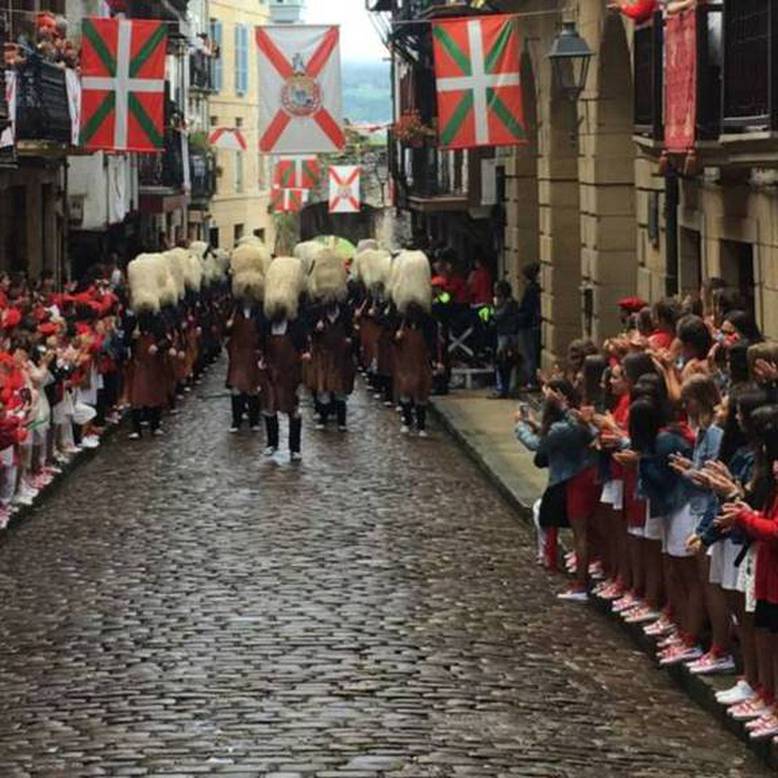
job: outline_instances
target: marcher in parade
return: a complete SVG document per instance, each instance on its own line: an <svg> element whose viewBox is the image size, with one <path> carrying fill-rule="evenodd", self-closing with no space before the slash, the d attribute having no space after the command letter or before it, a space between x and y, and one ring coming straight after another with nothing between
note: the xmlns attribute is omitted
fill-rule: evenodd
<svg viewBox="0 0 778 778"><path fill-rule="evenodd" d="M265 280L264 318L260 349L261 355L260 368L263 373L264 413L267 436L266 456L273 456L278 450L280 441L279 414L285 414L289 420L289 447L291 461L302 460L301 447L302 421L299 408L299 390L302 379L302 363L310 360L309 335L300 316L299 304L305 283L302 265L299 259L291 257L277 257L270 265Z"/></svg>
<svg viewBox="0 0 778 778"><path fill-rule="evenodd" d="M225 329L227 337L228 371L226 384L231 394L231 404L232 418L230 432L237 433L241 428L244 416L248 415L249 426L253 432L260 428L260 390L261 378L259 369L262 316L261 306L264 293L264 272L269 260L268 253L264 246L253 243L245 243L234 250L231 257L233 308Z"/></svg>
<svg viewBox="0 0 778 778"><path fill-rule="evenodd" d="M319 416L316 427L324 430L331 412L335 414L339 430L347 431L347 401L354 388L355 368L353 352L353 311L346 301L348 294L346 269L342 257L333 250L327 249L317 255L308 279L308 289L311 307L308 316L311 329L311 360L307 370L308 383L317 403Z"/></svg>

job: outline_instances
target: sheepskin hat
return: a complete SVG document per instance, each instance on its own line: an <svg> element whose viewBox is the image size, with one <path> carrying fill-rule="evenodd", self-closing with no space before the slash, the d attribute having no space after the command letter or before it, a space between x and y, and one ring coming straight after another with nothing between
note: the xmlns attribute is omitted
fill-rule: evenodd
<svg viewBox="0 0 778 778"><path fill-rule="evenodd" d="M430 264L426 254L420 251L402 251L393 263L393 274L391 284L391 294L399 313L404 314L410 305L415 304L428 312L431 308L431 273Z"/></svg>
<svg viewBox="0 0 778 778"><path fill-rule="evenodd" d="M157 269L155 258L161 258L160 254L141 254L128 264L127 273L133 310L137 313L145 311L158 312L160 308L160 300Z"/></svg>
<svg viewBox="0 0 778 778"><path fill-rule="evenodd" d="M306 276L312 271L315 260L326 248L322 243L315 241L305 241L297 244L294 249L294 257L301 261L303 267L303 271Z"/></svg>
<svg viewBox="0 0 778 778"><path fill-rule="evenodd" d="M177 295L177 300L183 298L186 290L186 285L190 254L186 249L177 247L163 253L167 260L169 268L175 284Z"/></svg>
<svg viewBox="0 0 778 778"><path fill-rule="evenodd" d="M204 260L209 249L209 245L203 241L194 241L190 243L189 248L190 253L194 254L199 260Z"/></svg>
<svg viewBox="0 0 778 778"><path fill-rule="evenodd" d="M308 278L308 290L311 296L315 300L327 303L337 301L344 301L347 295L347 272L342 257L333 250L326 249L317 254L312 269Z"/></svg>
<svg viewBox="0 0 778 778"><path fill-rule="evenodd" d="M358 243L356 249L356 254L369 250L379 250L379 244L377 240L373 239L361 239Z"/></svg>
<svg viewBox="0 0 778 778"><path fill-rule="evenodd" d="M264 310L267 317L272 319L281 314L291 320L297 317L300 295L304 289L305 278L301 261L293 257L278 257L273 261L268 270L265 280Z"/></svg>
<svg viewBox="0 0 778 778"><path fill-rule="evenodd" d="M381 287L385 287L390 277L391 265L391 256L389 252L378 249L369 249L359 252L355 257L353 271L358 279L362 281L368 290L375 291Z"/></svg>

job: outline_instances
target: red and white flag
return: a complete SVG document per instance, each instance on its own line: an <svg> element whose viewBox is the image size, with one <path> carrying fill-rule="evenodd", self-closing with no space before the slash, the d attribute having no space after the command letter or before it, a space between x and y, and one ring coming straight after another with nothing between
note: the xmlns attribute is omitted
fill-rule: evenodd
<svg viewBox="0 0 778 778"><path fill-rule="evenodd" d="M297 188L310 189L315 187L318 183L321 171L319 161L315 156L309 157L300 156L296 157L282 157L276 162L273 181L274 186L285 188Z"/></svg>
<svg viewBox="0 0 778 778"><path fill-rule="evenodd" d="M334 27L286 25L256 27L256 39L259 51L260 117L260 150L266 153L296 154L325 153L341 149L346 144L342 126L342 109L339 29Z"/></svg>
<svg viewBox="0 0 778 778"><path fill-rule="evenodd" d="M473 18L460 18L432 23L438 109L440 146L446 148L467 148L481 146L516 145L527 143L520 76L520 42L515 18L510 15L493 15Z"/></svg>
<svg viewBox="0 0 778 778"><path fill-rule="evenodd" d="M89 17L82 21L81 75L82 79L81 114L81 143L88 149L147 152L160 150L164 144L164 86L167 39L166 23L158 20L116 19Z"/></svg>
<svg viewBox="0 0 778 778"><path fill-rule="evenodd" d="M300 212L308 200L309 190L298 188L284 188L274 186L271 192L271 206L274 212L291 213Z"/></svg>
<svg viewBox="0 0 778 778"><path fill-rule="evenodd" d="M361 178L361 166L330 166L329 171L330 193L329 198L329 213L355 213L361 210L360 188Z"/></svg>

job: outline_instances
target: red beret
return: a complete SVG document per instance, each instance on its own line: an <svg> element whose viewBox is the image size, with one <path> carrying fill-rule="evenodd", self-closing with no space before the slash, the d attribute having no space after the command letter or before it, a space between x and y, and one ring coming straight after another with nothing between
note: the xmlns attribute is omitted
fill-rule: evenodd
<svg viewBox="0 0 778 778"><path fill-rule="evenodd" d="M618 303L619 308L629 313L636 313L638 312L648 305L643 299L635 296L632 297L622 298Z"/></svg>

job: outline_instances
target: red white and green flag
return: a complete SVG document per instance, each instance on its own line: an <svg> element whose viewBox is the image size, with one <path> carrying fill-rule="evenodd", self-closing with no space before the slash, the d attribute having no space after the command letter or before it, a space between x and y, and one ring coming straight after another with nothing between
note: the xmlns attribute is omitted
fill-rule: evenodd
<svg viewBox="0 0 778 778"><path fill-rule="evenodd" d="M330 186L329 201L329 213L358 213L361 209L360 189L361 181L361 166L329 166L329 182Z"/></svg>
<svg viewBox="0 0 778 778"><path fill-rule="evenodd" d="M148 152L160 149L164 144L164 85L167 38L165 23L158 20L116 19L87 17L82 24L81 74L82 78L81 144L89 149Z"/></svg>
<svg viewBox="0 0 778 778"><path fill-rule="evenodd" d="M525 128L520 73L520 45L515 17L508 15L493 15L473 18L460 18L436 22L432 25L438 107L439 141L443 148L466 148L525 144L527 140Z"/></svg>
<svg viewBox="0 0 778 778"><path fill-rule="evenodd" d="M274 212L293 213L301 211L303 207L307 202L309 193L309 189L295 188L285 188L274 186L271 191L271 207Z"/></svg>
<svg viewBox="0 0 778 778"><path fill-rule="evenodd" d="M273 185L285 188L293 188L312 189L318 184L321 172L320 164L316 157L282 157L275 164Z"/></svg>

